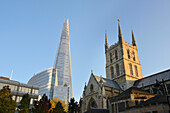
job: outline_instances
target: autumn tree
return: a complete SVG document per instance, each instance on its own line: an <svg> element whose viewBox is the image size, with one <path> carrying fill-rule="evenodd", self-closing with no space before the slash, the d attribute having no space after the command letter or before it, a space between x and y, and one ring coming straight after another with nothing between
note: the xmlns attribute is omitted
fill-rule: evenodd
<svg viewBox="0 0 170 113"><path fill-rule="evenodd" d="M50 101L51 102L51 108L50 108L50 111L54 111L54 109L57 109L57 107L60 107L58 109L64 109L64 112L67 112L68 111L68 104L65 103L65 101L62 101L61 99L58 99L57 97L54 97L53 100ZM62 105L60 106L60 104ZM56 111L56 110L55 111Z"/></svg>
<svg viewBox="0 0 170 113"><path fill-rule="evenodd" d="M10 86L4 86L2 90L0 90L0 113L14 113L16 106L16 102L13 100L12 99L11 93L9 87Z"/></svg>
<svg viewBox="0 0 170 113"><path fill-rule="evenodd" d="M25 94L24 96L23 94L23 97L21 101L20 100L20 104L18 108L20 113L28 113L29 112L30 100L29 94Z"/></svg>
<svg viewBox="0 0 170 113"><path fill-rule="evenodd" d="M57 103L55 107L55 108L52 109L54 110L50 113L66 113L63 107L61 102L60 101L58 102Z"/></svg>

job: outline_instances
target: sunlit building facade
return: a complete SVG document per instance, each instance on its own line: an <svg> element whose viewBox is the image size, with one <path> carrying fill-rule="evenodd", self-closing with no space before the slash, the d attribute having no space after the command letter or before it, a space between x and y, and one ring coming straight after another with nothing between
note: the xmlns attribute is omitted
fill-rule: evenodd
<svg viewBox="0 0 170 113"><path fill-rule="evenodd" d="M33 102L38 100L38 95L39 97L38 93L39 89L37 86L27 84L21 83L17 81L10 80L9 78L4 77L0 77L0 90L5 86L9 86L10 92L11 90L12 99L17 102L17 106L19 104L23 96L23 95L28 93L31 99L30 102L30 104L33 104Z"/></svg>
<svg viewBox="0 0 170 113"><path fill-rule="evenodd" d="M50 93L52 83L52 79L54 75L55 75L56 78L54 79L57 79L57 76L55 74L57 74L55 70L53 68L49 68L47 69L42 71L34 75L28 82L28 84L34 85L39 87L39 95L42 96L44 95L42 94L46 94L49 98L51 96ZM55 84L56 85L57 85L57 81L53 83Z"/></svg>

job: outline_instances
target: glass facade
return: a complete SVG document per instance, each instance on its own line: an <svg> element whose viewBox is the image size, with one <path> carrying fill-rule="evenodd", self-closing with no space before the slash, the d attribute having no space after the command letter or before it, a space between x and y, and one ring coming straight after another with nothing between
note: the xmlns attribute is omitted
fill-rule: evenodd
<svg viewBox="0 0 170 113"><path fill-rule="evenodd" d="M57 54L56 61L54 67L54 69L57 69L58 86L56 87L55 88L54 95L57 97L64 98L62 99L67 100L68 97L69 99L73 96L72 91L72 82L71 67L71 63L70 48L70 44L69 31L69 27L68 18L66 22L65 20L63 27L61 36L59 45ZM69 92L68 93L68 88L69 88ZM59 90L59 92L56 91ZM61 89L64 88L63 90ZM66 88L67 90L65 90Z"/></svg>
<svg viewBox="0 0 170 113"><path fill-rule="evenodd" d="M40 72L33 76L28 82L28 84L30 84L35 85L39 87L39 95L41 95L41 97L44 93L51 99L55 97L57 97L62 100L66 102L68 102L73 95L72 92L72 83L71 66L70 47L69 29L68 20L66 21L65 19L63 26L62 32L59 45L55 62L54 67L55 68L50 68L46 70Z"/></svg>
<svg viewBox="0 0 170 113"><path fill-rule="evenodd" d="M52 80L52 75L55 74L56 74L54 70L53 72L53 68L48 68L50 69L47 69L36 74L28 81L28 84L34 85L39 87L39 95L42 96L44 95L42 94L46 94L49 98L50 96L50 92ZM34 92L36 92L35 90Z"/></svg>

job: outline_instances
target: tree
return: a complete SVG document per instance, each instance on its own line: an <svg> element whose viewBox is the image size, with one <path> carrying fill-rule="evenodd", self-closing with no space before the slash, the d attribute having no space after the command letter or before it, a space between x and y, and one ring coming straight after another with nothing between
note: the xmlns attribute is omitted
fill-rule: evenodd
<svg viewBox="0 0 170 113"><path fill-rule="evenodd" d="M16 102L13 100L12 99L11 93L9 87L10 86L4 86L2 90L0 92L0 113L14 113L16 106Z"/></svg>
<svg viewBox="0 0 170 113"><path fill-rule="evenodd" d="M61 102L59 100L59 103L58 101L55 107L55 109L54 107L52 113L66 113L64 110L64 109Z"/></svg>
<svg viewBox="0 0 170 113"><path fill-rule="evenodd" d="M34 104L34 108L32 110L33 113L49 113L50 111L51 106L50 99L48 99L48 98L45 93L42 98L38 101L37 100Z"/></svg>
<svg viewBox="0 0 170 113"><path fill-rule="evenodd" d="M79 113L80 112L80 108L78 104L78 102L76 102L74 98L72 98L70 99L69 108L69 113Z"/></svg>
<svg viewBox="0 0 170 113"><path fill-rule="evenodd" d="M50 110L53 111L54 107L55 109L59 101L61 104L61 105L65 112L69 111L68 110L68 104L65 103L65 101L61 101L63 100L56 98L58 97L54 97L53 100L50 101L51 105L51 106Z"/></svg>
<svg viewBox="0 0 170 113"><path fill-rule="evenodd" d="M29 112L30 100L29 94L25 94L24 96L23 94L23 97L21 101L20 100L20 104L18 108L19 108L19 112L22 113L28 113Z"/></svg>

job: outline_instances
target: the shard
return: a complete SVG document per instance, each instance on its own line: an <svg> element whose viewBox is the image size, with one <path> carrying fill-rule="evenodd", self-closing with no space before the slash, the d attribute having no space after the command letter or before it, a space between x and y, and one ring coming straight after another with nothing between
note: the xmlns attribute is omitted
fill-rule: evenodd
<svg viewBox="0 0 170 113"><path fill-rule="evenodd" d="M66 20L64 20L64 22L61 36L59 44L56 58L55 62L54 67L41 71L33 76L28 82L28 84L30 84L35 85L39 87L39 95L43 96L43 94L46 94L50 99L54 99L52 98L56 97L67 103L73 95L72 90L72 82L71 67L70 48L69 28L69 24L68 19Z"/></svg>
<svg viewBox="0 0 170 113"><path fill-rule="evenodd" d="M54 66L54 70L55 68L57 71L57 78L58 86L55 86L54 88L53 97L57 97L63 100L66 100L68 102L73 95L72 88L72 81L71 66L71 62L70 49L70 45L69 28L69 21L68 19L66 20L65 18L64 22L61 36L59 44L56 58Z"/></svg>

